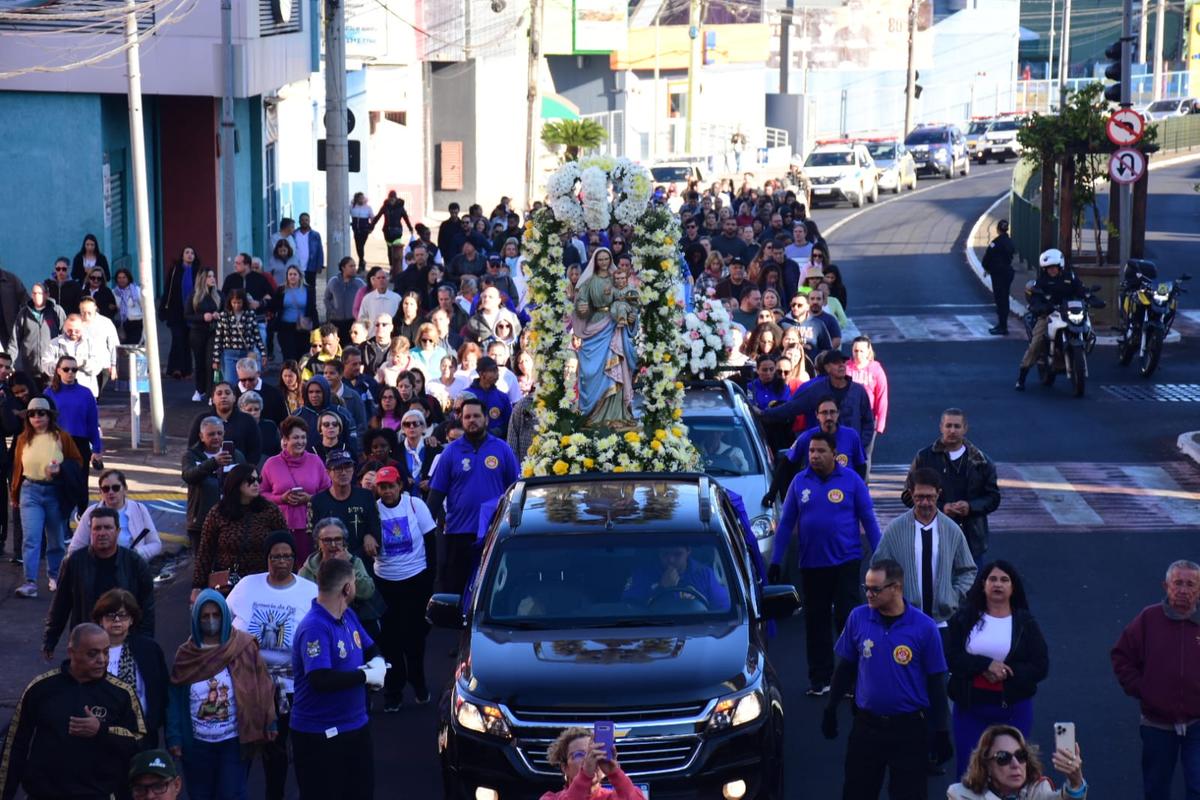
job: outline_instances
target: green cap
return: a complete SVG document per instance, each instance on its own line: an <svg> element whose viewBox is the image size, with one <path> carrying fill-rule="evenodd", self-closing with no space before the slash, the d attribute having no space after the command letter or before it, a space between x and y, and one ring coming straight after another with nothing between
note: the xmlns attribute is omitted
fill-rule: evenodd
<svg viewBox="0 0 1200 800"><path fill-rule="evenodd" d="M174 760L168 752L160 749L156 749L139 753L132 759L128 777L131 782L140 775L154 775L169 779L177 777L177 771Z"/></svg>

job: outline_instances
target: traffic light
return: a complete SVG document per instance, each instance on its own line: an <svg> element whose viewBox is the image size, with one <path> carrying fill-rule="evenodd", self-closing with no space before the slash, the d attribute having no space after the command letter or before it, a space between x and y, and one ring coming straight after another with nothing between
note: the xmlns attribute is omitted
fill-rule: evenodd
<svg viewBox="0 0 1200 800"><path fill-rule="evenodd" d="M917 82L919 79L919 70L914 70L914 86L913 91L914 95L914 99L920 99L923 89L923 87Z"/></svg>
<svg viewBox="0 0 1200 800"><path fill-rule="evenodd" d="M1128 80L1128 76L1122 74L1122 48L1129 47L1131 43L1118 39L1104 51L1104 56L1112 62L1105 69L1105 77L1116 82L1105 87L1104 95L1107 100L1116 103L1120 103L1122 98L1122 84L1124 80Z"/></svg>

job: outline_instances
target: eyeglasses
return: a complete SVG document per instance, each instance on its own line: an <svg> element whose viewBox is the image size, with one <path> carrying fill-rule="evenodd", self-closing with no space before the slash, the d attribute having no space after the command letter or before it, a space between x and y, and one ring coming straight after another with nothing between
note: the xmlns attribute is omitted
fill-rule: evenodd
<svg viewBox="0 0 1200 800"><path fill-rule="evenodd" d="M72 374L78 372L79 367L60 367L59 370L65 373Z"/></svg>
<svg viewBox="0 0 1200 800"><path fill-rule="evenodd" d="M33 410L27 412L27 416L32 418L43 417L48 416L48 412L43 410Z"/></svg>
<svg viewBox="0 0 1200 800"><path fill-rule="evenodd" d="M421 340L420 338L420 343L424 344L425 343L436 343L436 340L431 338L422 338Z"/></svg>
<svg viewBox="0 0 1200 800"><path fill-rule="evenodd" d="M874 586L863 584L861 588L862 588L865 594L873 596L878 595L887 589L897 584L893 581L884 584L880 586Z"/></svg>
<svg viewBox="0 0 1200 800"><path fill-rule="evenodd" d="M343 537L332 538L320 537L318 540L321 545L325 545L330 547L339 548L343 546L345 541Z"/></svg>
<svg viewBox="0 0 1200 800"><path fill-rule="evenodd" d="M336 421L331 420L321 421L321 427L340 427L340 423Z"/></svg>
<svg viewBox="0 0 1200 800"><path fill-rule="evenodd" d="M54 270L56 272L66 272L68 271L67 267L63 266L59 267L55 267Z"/></svg>
<svg viewBox="0 0 1200 800"><path fill-rule="evenodd" d="M417 428L422 427L422 423L415 421L406 421L402 423L402 427L407 428Z"/></svg>
<svg viewBox="0 0 1200 800"><path fill-rule="evenodd" d="M294 554L276 554L270 555L268 560L272 562L278 562L280 563L294 561Z"/></svg>
<svg viewBox="0 0 1200 800"><path fill-rule="evenodd" d="M137 784L131 785L131 792L134 797L160 797L165 795L171 785L171 781L159 781L153 783Z"/></svg>
<svg viewBox="0 0 1200 800"><path fill-rule="evenodd" d="M107 493L112 492L114 493L122 490L125 488L120 484L113 484L109 485L103 485L99 487L101 492Z"/></svg>
<svg viewBox="0 0 1200 800"><path fill-rule="evenodd" d="M915 501L928 501L932 502L937 500L938 495L935 493L921 493L919 494L912 494L912 499Z"/></svg>
<svg viewBox="0 0 1200 800"><path fill-rule="evenodd" d="M581 761L586 758L587 752L582 750L577 750L571 752L568 757L570 761Z"/></svg>
<svg viewBox="0 0 1200 800"><path fill-rule="evenodd" d="M1003 767L1009 765L1014 758L1022 765L1026 764L1028 760L1028 752L1024 749L1018 749L1015 753L1002 750L997 751L986 759L993 761L999 766Z"/></svg>
<svg viewBox="0 0 1200 800"><path fill-rule="evenodd" d="M98 275L93 275L88 277L90 281L99 282L103 280L102 276Z"/></svg>
<svg viewBox="0 0 1200 800"><path fill-rule="evenodd" d="M131 615L124 611L105 613L102 618L104 621L113 623L126 622L131 619Z"/></svg>
<svg viewBox="0 0 1200 800"><path fill-rule="evenodd" d="M257 476L251 476L244 481L244 485L255 485L260 483L261 479Z"/></svg>

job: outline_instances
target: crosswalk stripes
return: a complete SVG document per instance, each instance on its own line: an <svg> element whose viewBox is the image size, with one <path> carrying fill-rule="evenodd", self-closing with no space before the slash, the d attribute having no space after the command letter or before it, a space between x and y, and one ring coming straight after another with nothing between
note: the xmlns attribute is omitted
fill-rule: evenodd
<svg viewBox="0 0 1200 800"><path fill-rule="evenodd" d="M1053 463L998 463L997 470L1002 499L999 509L988 517L991 530L1028 532L1055 530L1087 531L1122 530L1154 532L1200 529L1200 473L1189 462L1165 462L1150 464L1061 462ZM907 510L900 498L908 464L873 465L871 476L871 493L881 526Z"/></svg>
<svg viewBox="0 0 1200 800"><path fill-rule="evenodd" d="M1005 338L1023 341L1027 339L1022 323L1010 318L1009 331L1006 337L993 336L988 330L995 324L995 316L991 314L952 314L931 312L923 314L855 315L842 327L843 341L847 343L859 335L869 335L874 343L937 341L993 341ZM1180 311L1173 330L1183 337L1200 336L1200 310ZM1097 330L1097 335L1116 334L1111 331Z"/></svg>

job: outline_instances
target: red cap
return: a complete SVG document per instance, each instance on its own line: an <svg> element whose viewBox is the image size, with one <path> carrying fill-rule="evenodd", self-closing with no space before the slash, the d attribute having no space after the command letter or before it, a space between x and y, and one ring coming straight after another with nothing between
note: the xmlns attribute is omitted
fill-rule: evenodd
<svg viewBox="0 0 1200 800"><path fill-rule="evenodd" d="M386 466L381 468L376 472L375 479L375 484L386 483L400 483L400 474L397 468L392 466Z"/></svg>

